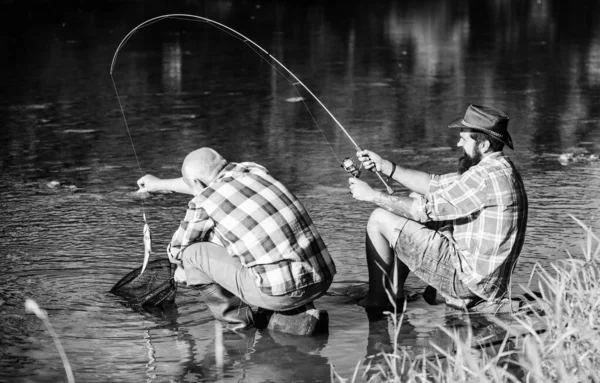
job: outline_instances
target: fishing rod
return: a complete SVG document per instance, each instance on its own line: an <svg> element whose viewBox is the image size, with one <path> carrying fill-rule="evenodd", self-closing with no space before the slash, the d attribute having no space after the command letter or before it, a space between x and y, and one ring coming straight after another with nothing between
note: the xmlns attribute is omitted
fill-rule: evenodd
<svg viewBox="0 0 600 383"><path fill-rule="evenodd" d="M219 22L200 16L185 14L166 14L149 19L133 29L126 35L117 48L114 54L110 69L110 74L118 99L118 94L113 76L113 72L116 62L118 54L127 41L131 38L134 33L140 29L165 19L176 19L206 23L219 29L248 45L251 49L272 66L288 80L294 87L300 96L301 95L295 85L301 85L310 95L328 114L351 142L357 151L362 151L361 147L357 144L348 132L343 126L329 110L320 100L300 79L278 60L258 44L253 41L239 32ZM269 58L283 69L294 81L291 80L265 59L265 55ZM374 171L385 186L389 194L393 194L393 189L386 183L379 171ZM357 178L359 173L348 171L348 166L355 166L348 164L348 160L353 161L347 157L341 165L347 171ZM125 116L119 99L119 102L124 120ZM305 102L305 107L311 112ZM327 141L322 131L321 132Z"/></svg>

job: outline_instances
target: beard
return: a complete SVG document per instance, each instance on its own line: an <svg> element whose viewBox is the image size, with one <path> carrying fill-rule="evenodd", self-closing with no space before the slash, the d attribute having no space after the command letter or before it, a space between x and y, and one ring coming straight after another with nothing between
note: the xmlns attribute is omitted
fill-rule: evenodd
<svg viewBox="0 0 600 383"><path fill-rule="evenodd" d="M462 175L464 173L468 170L473 166L477 165L482 159L482 155L480 151L476 147L474 157L469 155L463 150L463 154L458 160L458 173Z"/></svg>

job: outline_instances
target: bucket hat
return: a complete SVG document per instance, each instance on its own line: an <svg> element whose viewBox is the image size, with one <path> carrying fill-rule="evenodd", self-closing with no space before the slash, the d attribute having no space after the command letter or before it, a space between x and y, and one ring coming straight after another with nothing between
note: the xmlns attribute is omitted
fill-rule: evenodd
<svg viewBox="0 0 600 383"><path fill-rule="evenodd" d="M489 107L477 105L470 105L465 113L464 117L458 118L448 125L449 128L459 128L484 133L495 139L501 141L511 149L514 149L512 139L507 130L509 118L505 113L497 109Z"/></svg>

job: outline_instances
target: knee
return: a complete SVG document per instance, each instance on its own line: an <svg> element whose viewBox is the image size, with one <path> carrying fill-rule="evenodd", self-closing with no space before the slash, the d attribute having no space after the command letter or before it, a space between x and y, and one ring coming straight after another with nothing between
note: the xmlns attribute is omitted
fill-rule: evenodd
<svg viewBox="0 0 600 383"><path fill-rule="evenodd" d="M381 236L385 237L390 242L394 240L397 234L396 229L402 226L406 223L407 219L392 213L382 208L378 208L373 211L367 223L367 233L370 237Z"/></svg>
<svg viewBox="0 0 600 383"><path fill-rule="evenodd" d="M368 220L367 225L367 230L375 230L380 227L382 213L383 209L379 208L376 208L371 214Z"/></svg>
<svg viewBox="0 0 600 383"><path fill-rule="evenodd" d="M384 229L390 225L391 217L392 214L386 210L381 208L376 208L371 214L368 220L366 230L370 235L379 234L383 234Z"/></svg>

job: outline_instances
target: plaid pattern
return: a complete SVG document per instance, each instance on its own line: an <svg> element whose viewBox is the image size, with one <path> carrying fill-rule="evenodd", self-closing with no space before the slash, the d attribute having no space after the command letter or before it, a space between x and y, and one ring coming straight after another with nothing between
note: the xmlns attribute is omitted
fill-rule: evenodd
<svg viewBox="0 0 600 383"><path fill-rule="evenodd" d="M462 281L474 292L486 299L494 299L504 295L510 282L510 276L523 245L527 220L528 202L522 179L509 158L500 152L485 156L478 165L474 166L461 175L457 173L431 176L429 193L422 197L417 203L421 222L436 221L449 221L453 223L440 231L456 245L459 253L456 268Z"/></svg>
<svg viewBox="0 0 600 383"><path fill-rule="evenodd" d="M230 255L239 257L243 265L249 268L257 278L257 284L263 293L274 296L282 295L306 286L332 278L336 271L334 264L325 245L307 212L298 199L279 182L269 175L265 168L254 163L230 163L220 172L215 181L190 201L186 216L173 236L168 251L170 259L179 260L183 249L193 243L199 241L211 241L227 248Z"/></svg>

